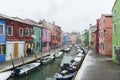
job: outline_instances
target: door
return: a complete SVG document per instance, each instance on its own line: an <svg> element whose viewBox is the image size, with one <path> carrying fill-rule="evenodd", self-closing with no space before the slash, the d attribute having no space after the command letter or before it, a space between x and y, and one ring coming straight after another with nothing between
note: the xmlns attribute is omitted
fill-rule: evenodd
<svg viewBox="0 0 120 80"><path fill-rule="evenodd" d="M18 43L14 43L14 58L17 58L18 56Z"/></svg>

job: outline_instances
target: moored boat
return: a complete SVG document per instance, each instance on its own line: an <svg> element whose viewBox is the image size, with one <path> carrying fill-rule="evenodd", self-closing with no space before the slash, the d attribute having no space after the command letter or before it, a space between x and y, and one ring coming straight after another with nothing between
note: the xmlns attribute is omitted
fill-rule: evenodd
<svg viewBox="0 0 120 80"><path fill-rule="evenodd" d="M54 60L55 57L54 54L50 54L49 56L44 57L41 61L42 64L46 64Z"/></svg>
<svg viewBox="0 0 120 80"><path fill-rule="evenodd" d="M20 76L26 74L30 71L34 69L40 65L40 63L36 62L32 63L26 64L20 67L18 67L14 70L13 71L13 75L16 76Z"/></svg>
<svg viewBox="0 0 120 80"><path fill-rule="evenodd" d="M0 75L0 80L6 80L11 76L12 72L13 71L4 71L6 72L1 72Z"/></svg>
<svg viewBox="0 0 120 80"><path fill-rule="evenodd" d="M56 75L52 76L57 79L55 80L72 80L72 78L75 74L75 72L76 70L72 67L69 66L69 64L64 64L64 65L61 69L61 70L54 74Z"/></svg>
<svg viewBox="0 0 120 80"><path fill-rule="evenodd" d="M55 55L55 57L57 57L58 58L63 56L63 52L62 51L58 51Z"/></svg>

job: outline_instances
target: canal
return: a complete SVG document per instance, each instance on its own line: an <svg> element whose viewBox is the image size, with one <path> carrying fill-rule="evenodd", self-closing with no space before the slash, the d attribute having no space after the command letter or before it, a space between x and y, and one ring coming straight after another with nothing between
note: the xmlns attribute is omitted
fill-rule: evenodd
<svg viewBox="0 0 120 80"><path fill-rule="evenodd" d="M25 75L21 77L17 77L9 79L10 80L46 80L46 78L52 78L55 73L60 70L60 64L62 63L63 59L63 58L67 58L65 59L68 60L74 57L75 55L72 50L70 53L65 53L62 58L56 58L54 61L44 65L40 65L36 70L32 71Z"/></svg>

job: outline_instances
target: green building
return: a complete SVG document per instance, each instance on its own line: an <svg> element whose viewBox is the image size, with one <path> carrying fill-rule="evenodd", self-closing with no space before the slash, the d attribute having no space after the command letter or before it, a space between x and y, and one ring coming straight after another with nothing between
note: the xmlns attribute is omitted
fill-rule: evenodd
<svg viewBox="0 0 120 80"><path fill-rule="evenodd" d="M117 63L120 64L120 0L116 0L112 9L112 13L113 17L112 22L112 31L113 29L112 34L113 32L112 37L112 60Z"/></svg>
<svg viewBox="0 0 120 80"><path fill-rule="evenodd" d="M40 26L33 26L33 34L34 36L33 41L34 45L33 52L36 53L40 53L42 48L41 47L41 43L42 39L41 35L42 37L41 33L42 35L42 30Z"/></svg>
<svg viewBox="0 0 120 80"><path fill-rule="evenodd" d="M84 30L82 33L81 38L81 42L82 46L87 47L89 44L89 34L88 30Z"/></svg>
<svg viewBox="0 0 120 80"><path fill-rule="evenodd" d="M89 34L88 30L85 30L84 37L85 35L84 40L85 47L89 45Z"/></svg>

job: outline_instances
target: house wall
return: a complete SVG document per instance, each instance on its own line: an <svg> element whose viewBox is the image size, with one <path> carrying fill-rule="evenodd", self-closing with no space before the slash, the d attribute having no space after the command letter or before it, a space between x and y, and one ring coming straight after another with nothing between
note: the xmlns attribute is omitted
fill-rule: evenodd
<svg viewBox="0 0 120 80"><path fill-rule="evenodd" d="M34 29L33 28L32 26L27 24L12 20L6 19L6 26L7 24L6 28L7 30L9 25L10 26L12 26L13 30L13 35L9 36L8 34L8 30L6 32L7 36L6 34L6 41L7 39L6 44L6 60L10 60L10 52L12 55L13 59L15 59L22 56L27 56L28 54L27 53L28 45L25 44L31 44L33 40L30 34L30 30ZM22 28L23 30L23 36L19 36L19 29ZM29 29L29 33L28 31L29 35L27 35L29 36L25 35L25 30L26 28Z"/></svg>
<svg viewBox="0 0 120 80"><path fill-rule="evenodd" d="M113 17L112 22L112 28L113 32L112 37L112 60L116 63L120 64L120 56L119 55L120 51L119 53L120 47L120 7L119 3L120 5L120 0L116 0L116 1L113 7L112 12ZM116 34L114 31L114 25L116 25ZM116 16L115 13L115 9L116 11Z"/></svg>
<svg viewBox="0 0 120 80"><path fill-rule="evenodd" d="M26 28L30 29L34 28L32 26L27 24L22 23L15 21L6 19L8 20L6 21L7 27L8 29L8 26L12 26L14 31L13 32L13 36L8 36L7 34L7 41L14 41L12 40L17 41L32 41L32 37L29 35L30 36L25 36L25 30ZM19 28L22 28L24 33L24 34L23 33L24 36L22 37L19 36Z"/></svg>
<svg viewBox="0 0 120 80"><path fill-rule="evenodd" d="M99 39L99 53L100 53L104 55L112 55L112 17L110 17L102 15L99 23L100 26L99 27L100 30L99 31L100 36Z"/></svg>
<svg viewBox="0 0 120 80"><path fill-rule="evenodd" d="M50 50L51 48L50 44L51 40L51 31L50 30L46 28L42 28L42 52Z"/></svg>
<svg viewBox="0 0 120 80"><path fill-rule="evenodd" d="M33 38L34 45L34 49L33 52L36 53L40 53L41 51L41 47L42 49L41 45L42 39L41 41L42 37L42 32L41 27L33 26L33 30L36 32L34 32L35 38Z"/></svg>
<svg viewBox="0 0 120 80"><path fill-rule="evenodd" d="M97 21L96 28L97 26L96 35L96 52L99 53L99 19L97 19Z"/></svg>
<svg viewBox="0 0 120 80"><path fill-rule="evenodd" d="M4 32L0 34L0 62L4 62L5 60L6 48L6 21L2 19L0 19L0 25L3 25L2 29L3 28L3 29L4 30L0 29Z"/></svg>

